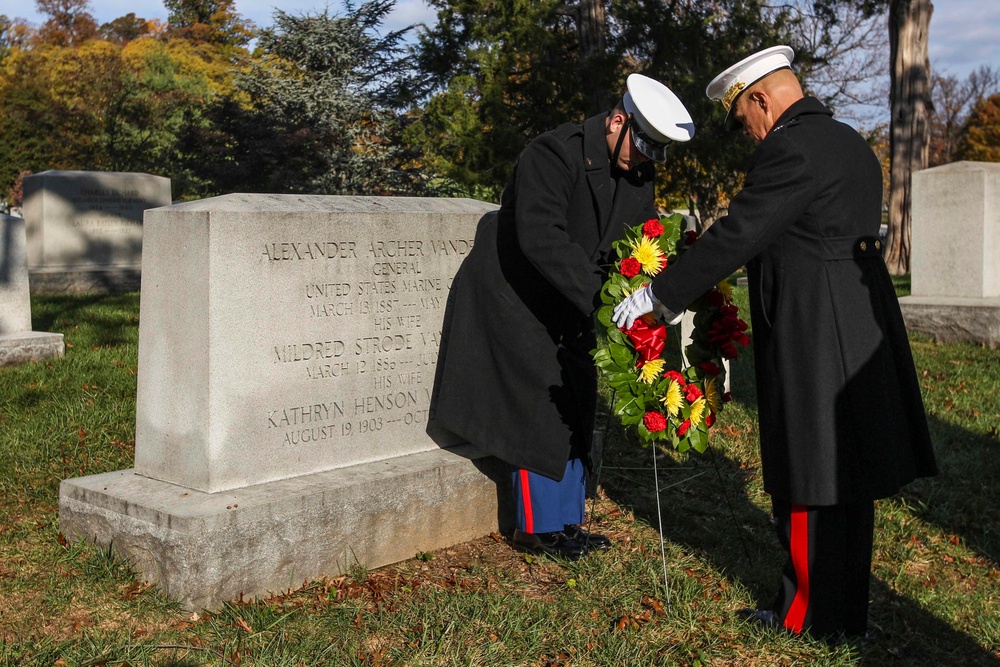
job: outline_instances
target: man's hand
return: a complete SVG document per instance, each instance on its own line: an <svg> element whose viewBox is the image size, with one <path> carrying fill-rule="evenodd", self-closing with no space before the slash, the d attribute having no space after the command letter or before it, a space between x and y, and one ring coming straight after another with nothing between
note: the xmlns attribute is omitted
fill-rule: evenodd
<svg viewBox="0 0 1000 667"><path fill-rule="evenodd" d="M660 319L671 325L675 324L681 319L681 315L675 314L664 306L655 298L649 285L645 285L616 306L612 320L622 329L629 330L636 319L646 314L655 312Z"/></svg>

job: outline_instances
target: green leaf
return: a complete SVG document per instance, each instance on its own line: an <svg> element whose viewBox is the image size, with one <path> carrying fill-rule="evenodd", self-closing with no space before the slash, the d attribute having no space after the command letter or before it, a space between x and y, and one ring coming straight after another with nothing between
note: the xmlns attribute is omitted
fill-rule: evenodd
<svg viewBox="0 0 1000 667"><path fill-rule="evenodd" d="M610 347L612 357L615 363L621 370L626 372L635 367L636 357L626 346L612 343Z"/></svg>
<svg viewBox="0 0 1000 667"><path fill-rule="evenodd" d="M708 437L706 432L699 427L690 429L687 434L691 447L700 453L704 453L707 449L708 445Z"/></svg>
<svg viewBox="0 0 1000 667"><path fill-rule="evenodd" d="M610 341L624 347L630 348L631 346L626 335L617 328L609 328L607 335Z"/></svg>
<svg viewBox="0 0 1000 667"><path fill-rule="evenodd" d="M620 420L623 426L629 426L643 423L642 422L642 414L637 415L621 415Z"/></svg>

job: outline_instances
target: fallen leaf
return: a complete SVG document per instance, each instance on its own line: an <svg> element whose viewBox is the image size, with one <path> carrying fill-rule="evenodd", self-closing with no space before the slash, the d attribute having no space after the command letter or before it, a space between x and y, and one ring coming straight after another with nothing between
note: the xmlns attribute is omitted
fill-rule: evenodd
<svg viewBox="0 0 1000 667"><path fill-rule="evenodd" d="M650 607L656 614L661 616L665 614L664 609L662 603L658 600L644 595L641 600L641 603L645 606Z"/></svg>
<svg viewBox="0 0 1000 667"><path fill-rule="evenodd" d="M241 617L236 617L236 625L248 633L252 633L253 631L250 625Z"/></svg>

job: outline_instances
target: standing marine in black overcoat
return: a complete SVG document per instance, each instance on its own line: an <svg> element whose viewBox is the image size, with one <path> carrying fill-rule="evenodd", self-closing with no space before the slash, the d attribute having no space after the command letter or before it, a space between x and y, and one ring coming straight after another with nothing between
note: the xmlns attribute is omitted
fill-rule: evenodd
<svg viewBox="0 0 1000 667"><path fill-rule="evenodd" d="M905 327L877 237L881 220L882 174L878 160L863 138L812 97L805 97L789 68L792 52L788 47L772 47L736 64L709 84L708 95L715 100L730 92L728 125L744 125L744 132L760 142L748 166L744 188L731 200L726 217L720 219L682 256L652 281L652 296L669 311L677 312L745 264L749 287L764 490L772 496L781 542L794 557L786 568L786 580L773 609L754 613L794 631L863 633L866 626L873 522L873 500L893 495L914 478L936 474L935 460ZM815 526L813 507L832 518Z"/></svg>

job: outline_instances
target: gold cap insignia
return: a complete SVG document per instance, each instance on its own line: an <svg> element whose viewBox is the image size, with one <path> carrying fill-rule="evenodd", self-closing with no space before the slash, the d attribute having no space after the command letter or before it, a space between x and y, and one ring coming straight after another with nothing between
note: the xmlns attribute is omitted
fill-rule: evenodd
<svg viewBox="0 0 1000 667"><path fill-rule="evenodd" d="M737 81L730 86L721 99L723 105L727 112L729 112L734 101L746 86L746 82L742 81Z"/></svg>

